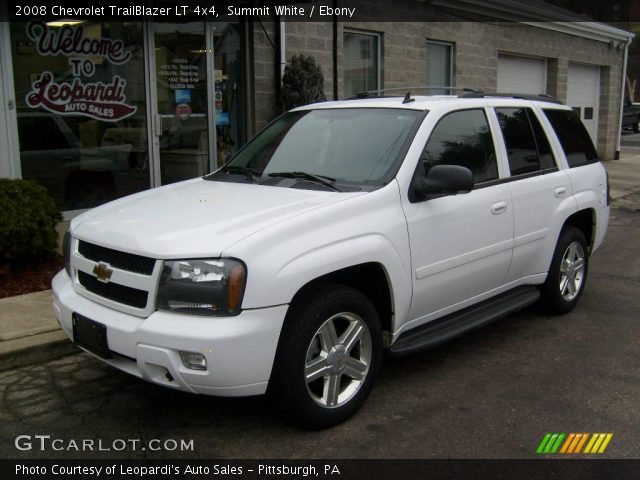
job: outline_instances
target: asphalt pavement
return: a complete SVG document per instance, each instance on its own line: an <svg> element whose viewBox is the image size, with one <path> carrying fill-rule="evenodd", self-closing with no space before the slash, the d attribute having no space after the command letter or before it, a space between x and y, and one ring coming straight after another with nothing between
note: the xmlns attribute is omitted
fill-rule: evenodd
<svg viewBox="0 0 640 480"><path fill-rule="evenodd" d="M152 439L192 442L193 449L179 452L179 458L533 458L545 432L612 432L612 441L600 458L640 458L640 354L640 257L637 250L640 237L640 193L622 188L615 202L605 243L592 257L586 290L577 309L563 317L549 317L529 309L433 350L403 358L386 358L375 389L362 410L347 423L328 430L311 432L298 429L276 414L261 397L229 399L191 395L150 384L118 371L82 353L47 362L0 372L0 458L176 458L176 451L133 448L88 451L41 449L37 441L25 452L14 447L18 435L49 435L63 446L86 439L101 440L103 448L115 445L114 439L139 439L142 445ZM635 142L640 154L640 135Z"/></svg>

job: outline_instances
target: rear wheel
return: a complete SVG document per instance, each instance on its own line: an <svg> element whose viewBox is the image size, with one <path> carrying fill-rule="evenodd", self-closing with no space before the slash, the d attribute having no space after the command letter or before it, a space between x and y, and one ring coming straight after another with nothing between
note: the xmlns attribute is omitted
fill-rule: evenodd
<svg viewBox="0 0 640 480"><path fill-rule="evenodd" d="M587 242L582 231L572 226L567 226L561 234L556 247L547 279L541 290L542 295L540 304L545 311L554 314L564 314L572 310L578 302L584 290L588 269L588 251Z"/></svg>
<svg viewBox="0 0 640 480"><path fill-rule="evenodd" d="M362 293L347 287L336 285L320 285L301 294L290 307L280 340L268 392L271 398L287 417L308 428L325 428L341 423L357 411L369 395L381 364L382 344L380 323L376 309Z"/></svg>

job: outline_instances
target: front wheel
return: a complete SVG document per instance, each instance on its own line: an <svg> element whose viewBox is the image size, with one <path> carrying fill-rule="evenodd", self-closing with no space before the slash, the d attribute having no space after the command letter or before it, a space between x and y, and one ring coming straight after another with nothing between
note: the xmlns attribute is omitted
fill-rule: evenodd
<svg viewBox="0 0 640 480"><path fill-rule="evenodd" d="M382 339L380 323L376 309L364 295L356 290L338 285L321 285L302 293L290 307L280 339L268 392L271 398L286 416L303 426L310 428L326 428L345 421L357 411L369 395L381 364L382 352Z"/></svg>
<svg viewBox="0 0 640 480"><path fill-rule="evenodd" d="M578 302L584 290L588 269L588 249L586 239L582 231L572 226L567 226L562 232L556 246L548 276L541 289L540 305L550 314L565 314L572 310Z"/></svg>

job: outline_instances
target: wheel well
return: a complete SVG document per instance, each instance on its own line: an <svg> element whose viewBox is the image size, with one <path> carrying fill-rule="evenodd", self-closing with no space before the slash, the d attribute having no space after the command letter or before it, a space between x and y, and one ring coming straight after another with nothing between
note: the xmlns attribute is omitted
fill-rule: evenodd
<svg viewBox="0 0 640 480"><path fill-rule="evenodd" d="M568 225L574 226L583 232L588 243L590 251L593 245L596 219L595 213L593 209L586 209L577 212L568 217L564 224L563 228Z"/></svg>
<svg viewBox="0 0 640 480"><path fill-rule="evenodd" d="M302 291L321 283L331 283L344 285L359 291L367 297L372 303L376 309L380 318L383 332L392 332L392 327L393 305L392 298L392 294L386 272L383 266L378 263L370 262L349 267L326 274L309 282L296 293L297 297Z"/></svg>

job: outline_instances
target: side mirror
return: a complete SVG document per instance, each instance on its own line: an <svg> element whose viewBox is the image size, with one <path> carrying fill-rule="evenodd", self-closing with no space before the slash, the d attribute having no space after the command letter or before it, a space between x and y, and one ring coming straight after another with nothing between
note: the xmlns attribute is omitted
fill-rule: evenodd
<svg viewBox="0 0 640 480"><path fill-rule="evenodd" d="M416 193L422 196L441 195L448 195L462 193L467 193L473 189L474 183L473 173L466 167L455 165L435 165L429 171L426 177L424 176L419 177L414 188Z"/></svg>

